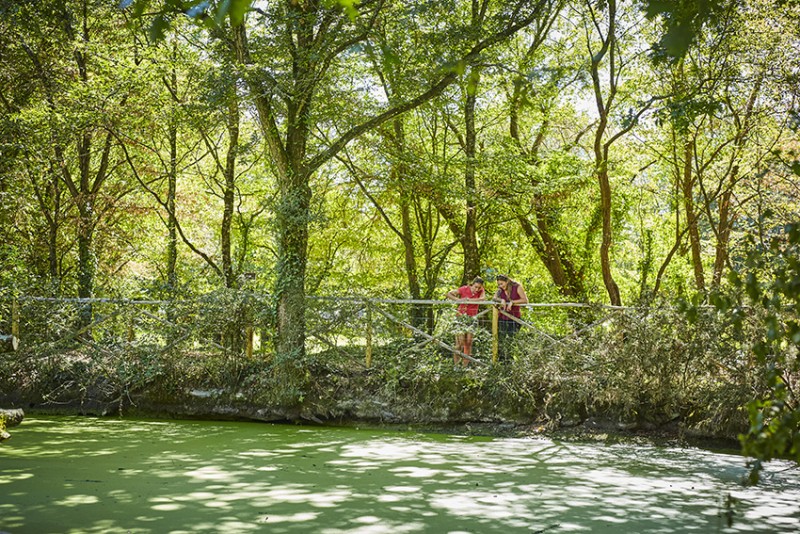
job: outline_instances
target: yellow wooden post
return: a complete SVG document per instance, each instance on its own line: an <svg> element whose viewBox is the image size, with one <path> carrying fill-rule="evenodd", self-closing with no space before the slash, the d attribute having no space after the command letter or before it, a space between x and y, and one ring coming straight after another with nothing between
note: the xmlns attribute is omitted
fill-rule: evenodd
<svg viewBox="0 0 800 534"><path fill-rule="evenodd" d="M246 343L246 357L249 359L253 357L254 337L254 329L252 324L247 324L245 331Z"/></svg>
<svg viewBox="0 0 800 534"><path fill-rule="evenodd" d="M499 311L497 307L492 307L492 362L497 364L499 355Z"/></svg>
<svg viewBox="0 0 800 534"><path fill-rule="evenodd" d="M372 342L372 313L371 306L367 302L366 313L366 367L370 369L372 362L373 351Z"/></svg>
<svg viewBox="0 0 800 534"><path fill-rule="evenodd" d="M12 302L12 318L11 335L19 339L20 337L20 308L19 301L15 298Z"/></svg>

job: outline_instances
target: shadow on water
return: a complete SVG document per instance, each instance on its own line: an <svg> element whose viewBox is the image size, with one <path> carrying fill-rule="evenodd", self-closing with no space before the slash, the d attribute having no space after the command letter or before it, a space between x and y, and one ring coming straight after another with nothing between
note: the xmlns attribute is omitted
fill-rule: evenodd
<svg viewBox="0 0 800 534"><path fill-rule="evenodd" d="M318 532L322 533L501 532L700 532L800 532L800 474L781 463L770 464L764 484L750 489L738 484L745 473L743 458L694 449L667 449L629 445L602 446L529 439L498 439L410 434L242 423L71 418L29 418L0 450L0 530L11 533L82 532Z"/></svg>

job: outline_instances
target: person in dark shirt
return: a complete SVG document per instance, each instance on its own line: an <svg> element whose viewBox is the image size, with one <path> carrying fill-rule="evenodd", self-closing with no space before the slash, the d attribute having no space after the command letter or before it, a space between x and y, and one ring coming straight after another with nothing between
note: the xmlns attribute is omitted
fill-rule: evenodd
<svg viewBox="0 0 800 534"><path fill-rule="evenodd" d="M494 300L499 303L500 314L498 324L500 351L499 356L501 360L507 359L507 351L505 346L509 338L519 331L521 324L513 319L521 319L521 311L520 304L528 304L528 299L522 284L513 280L507 275L498 275L496 278L498 288L494 296Z"/></svg>

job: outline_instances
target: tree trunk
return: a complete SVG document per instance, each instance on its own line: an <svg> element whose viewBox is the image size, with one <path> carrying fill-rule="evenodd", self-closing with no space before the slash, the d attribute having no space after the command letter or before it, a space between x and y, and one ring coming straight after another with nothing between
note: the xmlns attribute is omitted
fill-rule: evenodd
<svg viewBox="0 0 800 534"><path fill-rule="evenodd" d="M51 296L60 296L60 264L58 254L58 233L61 222L61 193L55 165L52 161L48 181L45 187L40 187L38 180L33 172L29 172L29 176L41 213L46 221L47 229L48 271L48 283Z"/></svg>
<svg viewBox="0 0 800 534"><path fill-rule="evenodd" d="M601 267L604 284L610 299L611 304L617 306L621 306L621 298L619 288L615 281L611 270L610 249L612 244L611 197L611 189L607 169L604 160L601 164L601 169L598 173L598 182L601 194L602 232L602 238L600 251Z"/></svg>
<svg viewBox="0 0 800 534"><path fill-rule="evenodd" d="M392 183L397 184L400 190L400 194L398 199L401 216L401 238L404 249L404 261L410 298L417 300L421 298L421 292L415 250L415 246L411 218L410 195L414 193L407 190L406 167L404 162L405 152L405 132L402 117L393 119L393 128L394 136L392 140L395 147L396 157L391 170L392 176ZM418 327L417 314L413 309L411 315L411 324Z"/></svg>
<svg viewBox="0 0 800 534"><path fill-rule="evenodd" d="M177 247L178 241L176 211L177 179L177 144L178 128L176 110L173 108L168 131L170 153L167 177L168 186L166 202L168 215L167 226L168 231L167 252L167 283L172 297L177 288L177 257L178 251ZM178 93L176 70L173 65L170 78L171 87L170 91L174 99ZM177 43L173 49L173 61L176 60ZM174 107L176 102L172 101Z"/></svg>
<svg viewBox="0 0 800 534"><path fill-rule="evenodd" d="M414 239L411 221L411 211L407 192L401 192L400 202L402 241L404 246L405 258L405 266L409 289L410 298L418 301L422 298L415 252L414 245ZM410 323L415 327L422 328L426 321L426 306L416 305L412 305L409 311L410 318Z"/></svg>
<svg viewBox="0 0 800 534"><path fill-rule="evenodd" d="M615 69L616 38L615 34L616 22L616 0L609 0L607 4L608 12L608 27L606 35L603 39L601 48L598 52L591 55L591 73L599 119L594 142L595 168L601 199L600 211L602 226L602 236L600 250L601 271L604 283L612 305L621 306L621 300L619 288L613 277L611 268L610 251L612 244L612 194L608 172L608 152L611 141L603 142L608 124L608 116L617 91L616 81L618 74ZM608 93L604 102L599 66L608 53L609 58Z"/></svg>
<svg viewBox="0 0 800 534"><path fill-rule="evenodd" d="M238 150L239 126L239 107L237 98L234 91L228 104L227 126L229 138L229 144L226 159L226 166L224 170L225 183L223 196L224 206L221 233L222 265L226 287L231 288L236 287L236 282L233 269L231 237L235 195L236 161Z"/></svg>
<svg viewBox="0 0 800 534"><path fill-rule="evenodd" d="M523 231L527 237L537 255L547 269L554 283L562 295L581 301L586 300L586 292L581 277L572 264L561 251L561 247L551 234L544 214L536 212L536 228L524 215L518 215L517 218Z"/></svg>
<svg viewBox="0 0 800 534"><path fill-rule="evenodd" d="M91 201L87 200L79 209L78 236L78 294L79 298L90 299L93 295L96 267L96 261L93 248L92 213ZM92 322L93 308L91 302L81 304L80 313L80 321L78 325L82 328L87 326Z"/></svg>
<svg viewBox="0 0 800 534"><path fill-rule="evenodd" d="M694 205L694 182L692 170L692 164L695 142L694 140L690 140L684 146L684 161L682 181L681 180L684 200L684 205L690 242L695 282L695 288L702 292L705 292L705 283L701 252L701 245L698 227L698 219Z"/></svg>
<svg viewBox="0 0 800 534"><path fill-rule="evenodd" d="M311 193L307 177L295 173L279 176L281 196L277 212L279 254L276 291L278 299L277 321L278 337L276 346L277 352L285 357L299 358L304 356L305 326L305 280L307 261L308 221Z"/></svg>
<svg viewBox="0 0 800 534"><path fill-rule="evenodd" d="M401 229L404 251L405 267L410 297L415 300L422 299L416 255L414 234L412 226L411 207L411 197L414 193L407 188L406 167L402 161L405 149L405 138L402 119L398 118L394 120L394 125L397 153L400 161L393 165L393 183L399 184L400 192L399 204L401 216ZM410 324L417 328L422 328L426 321L427 306L412 305L409 310Z"/></svg>
<svg viewBox="0 0 800 534"><path fill-rule="evenodd" d="M78 240L78 297L83 298L93 298L93 294L96 270L96 261L93 246L94 201L89 185L90 181L89 172L91 138L90 134L83 134L78 151L80 179L80 193L77 199L79 216L77 242ZM93 307L91 303L85 303L81 306L79 324L81 328L88 326L92 322L93 312ZM87 332L87 336L91 336L91 332Z"/></svg>
<svg viewBox="0 0 800 534"><path fill-rule="evenodd" d="M50 291L52 296L58 296L60 293L60 273L58 257L58 226L55 224L48 224L48 253L49 279Z"/></svg>
<svg viewBox="0 0 800 534"><path fill-rule="evenodd" d="M719 220L717 236L717 242L715 250L715 258L712 283L712 288L718 288L721 282L723 272L728 260L728 246L730 239L731 230L733 225L733 218L731 214L731 204L733 192L730 188L724 191L719 200ZM738 165L733 167L731 174L731 182L734 183L738 172Z"/></svg>
<svg viewBox="0 0 800 534"><path fill-rule="evenodd" d="M272 107L271 94L267 91L265 81L252 71L245 79L254 98L260 126L276 168L279 196L276 212L278 259L276 268L277 326L276 352L284 359L302 359L305 354L305 281L307 261L308 226L311 191L309 184L309 174L305 167L306 143L308 133L310 106L317 74L309 71L311 60L303 55L310 51L313 32L314 17L301 12L302 7L294 3L289 9L297 12L293 21L288 25L290 34L296 31L298 35L288 37L297 40L297 53L294 57L292 74L295 81L294 99L287 99L286 136L283 144ZM251 64L245 25L241 24L234 28L233 42L238 62L244 67Z"/></svg>
<svg viewBox="0 0 800 534"><path fill-rule="evenodd" d="M58 257L58 231L61 223L60 219L61 205L61 190L59 186L59 182L54 169L49 177L50 183L48 187L50 197L52 202L51 215L47 216L48 228L48 265L50 290L52 296L60 296L61 274L60 265ZM43 205L42 208L43 212L48 212L48 207Z"/></svg>
<svg viewBox="0 0 800 534"><path fill-rule="evenodd" d="M79 186L79 196L75 199L78 205L79 216L78 233L79 264L78 269L79 282L78 293L81 298L93 298L93 293L96 269L95 255L93 248L94 215L94 196L91 185L90 166L91 160L92 134L88 131L84 131L78 142ZM81 48L76 48L74 54L81 81L86 84L89 80L86 59ZM87 1L83 0L82 5L82 18L83 22L81 36L83 43L89 43ZM88 325L91 320L91 304L82 311L82 326Z"/></svg>
<svg viewBox="0 0 800 534"><path fill-rule="evenodd" d="M469 76L464 112L466 133L465 138L465 183L466 209L463 242L464 259L462 277L462 284L468 284L472 278L480 274L480 260L477 239L477 192L475 183L476 147L475 113L477 90L480 74L474 67Z"/></svg>
<svg viewBox="0 0 800 534"><path fill-rule="evenodd" d="M731 168L728 178L728 184L723 192L719 201L719 220L712 285L713 290L720 286L723 273L728 261L730 235L734 224L735 215L732 211L732 202L734 194L734 188L740 178L740 168L738 160L744 148L750 128L755 105L761 89L766 72L762 70L758 74L747 100L743 117L736 116L737 132L734 142L734 151L732 155L734 163Z"/></svg>

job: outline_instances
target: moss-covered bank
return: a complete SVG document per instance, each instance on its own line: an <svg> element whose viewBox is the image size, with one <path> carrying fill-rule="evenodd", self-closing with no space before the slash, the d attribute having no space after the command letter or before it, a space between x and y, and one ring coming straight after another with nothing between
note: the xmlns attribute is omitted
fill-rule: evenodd
<svg viewBox="0 0 800 534"><path fill-rule="evenodd" d="M511 364L456 369L446 355L433 351L399 358L390 346L376 352L372 369L364 366L361 352L341 350L309 356L303 361L250 359L224 354L151 354L146 351L110 352L75 350L45 357L18 356L4 358L0 405L23 408L32 413L68 413L305 422L332 424L401 425L444 431L453 430L482 434L557 433L567 436L655 436L673 440L702 437L734 440L748 422L733 388L706 380L693 387L665 391L671 381L654 388L652 378L643 387L640 376L631 376L609 368L602 374L595 369L568 372L566 361L517 359Z"/></svg>

